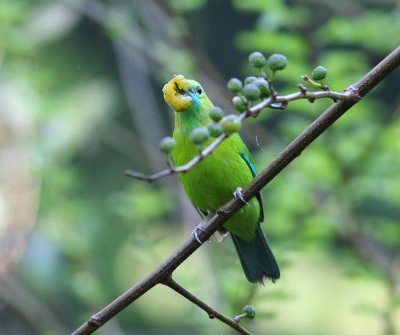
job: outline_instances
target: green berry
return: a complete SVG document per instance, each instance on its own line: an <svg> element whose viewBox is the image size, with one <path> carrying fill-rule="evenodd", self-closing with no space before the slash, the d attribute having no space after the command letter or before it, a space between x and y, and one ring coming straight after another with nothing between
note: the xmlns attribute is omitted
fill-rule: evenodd
<svg viewBox="0 0 400 335"><path fill-rule="evenodd" d="M227 87L230 92L235 94L240 92L243 86L242 82L238 79L236 78L232 78L228 81L227 86Z"/></svg>
<svg viewBox="0 0 400 335"><path fill-rule="evenodd" d="M190 140L191 140L193 144L199 145L203 143L208 139L210 135L207 127L200 127L193 130L190 135Z"/></svg>
<svg viewBox="0 0 400 335"><path fill-rule="evenodd" d="M246 105L242 98L238 96L236 96L232 98L232 103L234 107L237 111L242 112L246 109Z"/></svg>
<svg viewBox="0 0 400 335"><path fill-rule="evenodd" d="M262 98L263 97L271 95L270 94L270 89L268 81L264 78L258 78L255 82L255 83L258 87L261 93Z"/></svg>
<svg viewBox="0 0 400 335"><path fill-rule="evenodd" d="M209 114L211 118L214 122L218 122L223 118L224 114L223 110L219 107L213 107L209 112Z"/></svg>
<svg viewBox="0 0 400 335"><path fill-rule="evenodd" d="M246 305L242 310L242 312L246 314L245 317L249 319L253 319L254 318L256 314L256 310L254 306L248 305Z"/></svg>
<svg viewBox="0 0 400 335"><path fill-rule="evenodd" d="M311 78L316 81L319 81L325 79L327 75L327 70L325 67L321 66L316 66L318 67L314 68L311 74Z"/></svg>
<svg viewBox="0 0 400 335"><path fill-rule="evenodd" d="M268 67L273 71L283 70L286 66L288 62L287 58L284 55L280 54L273 54L268 58L267 63Z"/></svg>
<svg viewBox="0 0 400 335"><path fill-rule="evenodd" d="M263 54L259 52L254 52L249 55L249 64L257 68L261 68L265 65L266 61L266 60Z"/></svg>
<svg viewBox="0 0 400 335"><path fill-rule="evenodd" d="M250 77L246 77L244 80L244 85L249 84L257 80L257 78L253 76L248 76Z"/></svg>
<svg viewBox="0 0 400 335"><path fill-rule="evenodd" d="M254 83L249 83L244 86L242 90L243 95L249 100L254 100L258 99L261 95L261 92L258 86Z"/></svg>
<svg viewBox="0 0 400 335"><path fill-rule="evenodd" d="M162 139L159 146L161 151L166 154L170 153L175 147L176 144L174 139L172 137L168 136Z"/></svg>
<svg viewBox="0 0 400 335"><path fill-rule="evenodd" d="M226 116L221 120L221 124L223 128L225 133L230 134L234 133L240 130L241 126L241 122L239 118L235 115L231 114Z"/></svg>
<svg viewBox="0 0 400 335"><path fill-rule="evenodd" d="M208 126L208 128L209 132L212 137L217 137L221 135L224 131L224 130L223 126L219 123L213 123Z"/></svg>

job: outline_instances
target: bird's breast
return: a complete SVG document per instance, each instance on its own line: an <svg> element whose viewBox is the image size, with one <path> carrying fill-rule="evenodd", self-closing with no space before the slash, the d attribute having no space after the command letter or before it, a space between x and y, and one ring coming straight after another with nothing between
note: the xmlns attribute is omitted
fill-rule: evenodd
<svg viewBox="0 0 400 335"><path fill-rule="evenodd" d="M179 177L185 190L193 204L203 210L215 210L230 199L237 187L245 187L253 178L251 172L246 163L242 158L235 142L235 137L232 136L227 139L210 155L197 164L186 173L180 173ZM174 160L177 166L185 164L198 154L198 148L187 140L177 141L176 148L173 153Z"/></svg>

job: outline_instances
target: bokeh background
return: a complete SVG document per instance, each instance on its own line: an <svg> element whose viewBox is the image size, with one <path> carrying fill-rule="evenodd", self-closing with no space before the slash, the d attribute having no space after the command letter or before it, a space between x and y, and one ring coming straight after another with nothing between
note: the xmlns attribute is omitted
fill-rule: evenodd
<svg viewBox="0 0 400 335"><path fill-rule="evenodd" d="M328 67L330 88L340 91L349 86L400 43L400 6L397 0L314 1L252 0L213 1L201 0L87 0L64 1L2 0L0 7L0 334L67 334L157 266L183 242L200 220L174 177L151 184L129 179L123 174L127 168L150 173L164 168L164 158L157 148L161 138L171 134L172 114L162 100L161 86L177 73L200 80L214 103L232 112L226 80L252 74L246 58L254 49L269 55L278 51L289 58L287 69L278 74L276 85L281 94L294 92L302 74L309 74L317 64ZM264 227L281 266L282 277L275 285L255 286L246 282L229 237L222 244L208 243L177 270L175 279L227 315L237 315L246 303L257 307L257 318L242 323L256 334L400 334L399 288L400 284L400 74L398 69L324 134L263 191L266 220ZM227 326L210 319L201 311L165 287L156 287L97 332L101 334L234 334ZM271 110L246 123L241 134L252 151L259 171L331 103L327 101L307 102L293 102L286 111Z"/></svg>

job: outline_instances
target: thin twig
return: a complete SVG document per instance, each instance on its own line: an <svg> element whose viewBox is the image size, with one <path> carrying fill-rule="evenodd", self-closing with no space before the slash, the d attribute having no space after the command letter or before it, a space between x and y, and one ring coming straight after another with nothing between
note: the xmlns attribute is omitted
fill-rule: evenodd
<svg viewBox="0 0 400 335"><path fill-rule="evenodd" d="M169 168L153 174L149 175L143 174L143 173L131 170L127 170L125 173L126 175L135 179L142 180L150 182L166 177L170 175L189 171L193 166L197 164L206 157L211 154L228 135L226 134L222 134L217 138L208 146L205 148L196 156L186 164L178 167L169 167Z"/></svg>
<svg viewBox="0 0 400 335"><path fill-rule="evenodd" d="M237 321L222 314L217 311L187 290L178 283L171 277L169 277L162 283L169 287L179 294L181 295L206 312L211 319L217 318L219 320L228 325L232 328L238 331L238 333L246 335L253 335L249 331L240 325Z"/></svg>
<svg viewBox="0 0 400 335"><path fill-rule="evenodd" d="M306 148L328 128L388 75L400 65L400 47L398 47L349 89L353 98L338 102L332 105L323 113L301 134L293 141L257 176L252 181L243 191L243 197L247 201L257 194L275 177ZM83 324L72 335L83 335L92 333L125 308L156 285L163 282L195 251L202 245L192 238L186 242L166 260L144 279L129 289ZM201 241L207 240L238 210L245 204L241 199L232 198L229 202L219 208L214 215L205 219L206 226L197 234Z"/></svg>
<svg viewBox="0 0 400 335"><path fill-rule="evenodd" d="M245 112L238 116L239 120L242 121L251 116L255 117L260 113L262 109L269 107L277 103L281 103L281 109L286 108L289 102L302 99L315 100L325 98L330 98L336 101L340 100L343 101L355 99L354 92L350 91L344 93L340 93L332 91L325 91L309 92L303 87L299 87L299 92L294 93L284 96L274 96L266 99L254 106L250 108ZM222 134L190 161L182 166L175 167L171 167L153 174L148 175L143 173L131 170L127 170L124 174L135 179L151 182L174 174L187 172L202 160L213 152L228 136L227 134Z"/></svg>

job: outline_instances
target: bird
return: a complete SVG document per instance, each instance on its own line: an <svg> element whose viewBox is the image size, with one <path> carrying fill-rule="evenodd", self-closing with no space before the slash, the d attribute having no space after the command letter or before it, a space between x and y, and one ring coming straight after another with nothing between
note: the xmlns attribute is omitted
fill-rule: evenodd
<svg viewBox="0 0 400 335"><path fill-rule="evenodd" d="M239 134L235 132L227 137L211 154L203 159L186 172L177 175L190 201L203 217L214 212L221 206L229 201L233 195L240 198L242 189L256 176L256 170L252 156ZM224 225L224 234L227 230L231 236L246 278L251 283L259 283L264 284L265 279L269 279L273 282L280 278L280 270L261 225L264 219L263 205L261 195L257 194L235 213ZM208 112L215 107L201 85L195 80L187 79L182 75L175 75L163 88L164 101L173 109L175 117L173 135L175 146L171 153L175 166L182 166L199 154L199 147L192 143L190 136L194 129L207 126L213 122ZM209 139L205 144L211 143L214 139Z"/></svg>

